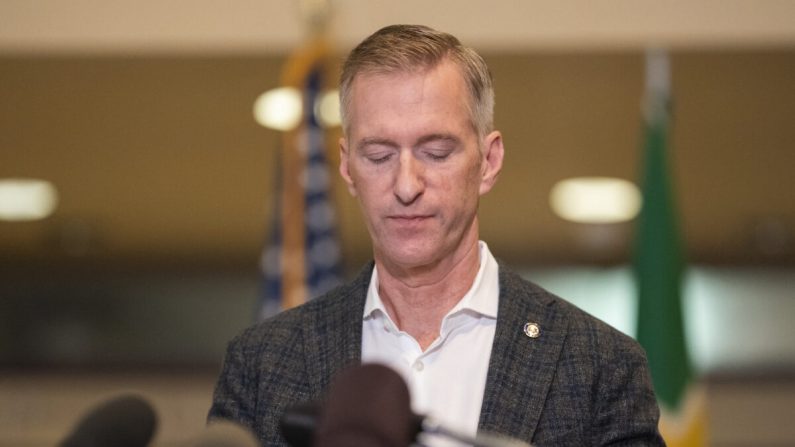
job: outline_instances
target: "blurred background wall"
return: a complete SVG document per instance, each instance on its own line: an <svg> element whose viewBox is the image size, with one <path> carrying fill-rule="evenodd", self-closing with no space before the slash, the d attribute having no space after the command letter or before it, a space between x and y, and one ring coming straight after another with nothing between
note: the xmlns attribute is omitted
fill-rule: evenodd
<svg viewBox="0 0 795 447"><path fill-rule="evenodd" d="M154 400L162 419L156 445L179 445L200 431L227 340L255 319L260 284L259 261L270 225L280 133L259 126L252 117L252 103L264 91L279 85L282 65L309 33L297 1L108 1L0 1L0 178L29 177L50 180L59 194L55 213L43 220L0 224L0 445L53 445L89 406L121 390L139 390ZM340 58L359 40L386 23L424 23L453 33L483 54L493 71L497 94L496 125L506 138L506 164L497 187L481 203L482 236L496 255L531 278L632 335L634 328L634 294L630 269L633 223L586 225L563 221L550 210L549 193L556 181L575 176L613 176L637 182L640 170L644 57L647 48L666 48L671 56L673 113L670 158L689 265L685 297L688 338L695 365L707 385L712 446L795 445L795 429L787 421L795 400L795 229L795 125L795 3L784 1L618 1L605 4L582 0L509 2L465 1L366 2L333 0L329 35ZM370 258L369 240L354 202L336 178L333 189L347 277Z"/></svg>

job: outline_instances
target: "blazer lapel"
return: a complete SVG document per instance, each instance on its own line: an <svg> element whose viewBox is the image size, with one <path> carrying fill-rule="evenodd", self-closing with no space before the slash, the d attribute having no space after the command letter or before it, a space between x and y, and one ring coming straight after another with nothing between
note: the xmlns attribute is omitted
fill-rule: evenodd
<svg viewBox="0 0 795 447"><path fill-rule="evenodd" d="M558 316L554 302L546 292L521 278L500 265L500 294L496 332L491 354L483 403L478 428L485 432L499 433L530 441L535 431L556 367L557 361L567 332L567 323ZM536 338L528 336L523 329L526 323L535 323L539 331Z"/></svg>
<svg viewBox="0 0 795 447"><path fill-rule="evenodd" d="M370 264L351 282L333 291L313 308L309 324L303 328L307 376L312 380L311 391L316 398L324 394L333 378L341 369L361 363L362 317L367 290L372 272L373 264Z"/></svg>

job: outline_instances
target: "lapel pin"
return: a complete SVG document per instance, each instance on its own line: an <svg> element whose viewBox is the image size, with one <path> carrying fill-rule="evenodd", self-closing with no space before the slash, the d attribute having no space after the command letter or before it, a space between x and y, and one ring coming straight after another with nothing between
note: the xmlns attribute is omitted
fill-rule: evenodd
<svg viewBox="0 0 795 447"><path fill-rule="evenodd" d="M538 324L533 322L528 322L524 325L523 330L525 334L526 335L531 338L538 338L540 334L540 328Z"/></svg>

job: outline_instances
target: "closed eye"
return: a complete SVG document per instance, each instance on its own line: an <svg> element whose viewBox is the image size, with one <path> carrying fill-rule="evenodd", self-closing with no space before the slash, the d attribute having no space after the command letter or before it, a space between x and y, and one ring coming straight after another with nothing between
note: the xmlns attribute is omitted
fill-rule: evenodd
<svg viewBox="0 0 795 447"><path fill-rule="evenodd" d="M368 161L376 165L385 163L391 159L393 155L398 149L398 145L394 142L388 139L373 137L363 139L357 143L357 151Z"/></svg>
<svg viewBox="0 0 795 447"><path fill-rule="evenodd" d="M366 157L369 162L376 164L381 164L385 163L391 159L392 157L392 153L386 153L384 154L379 154L367 155Z"/></svg>
<svg viewBox="0 0 795 447"><path fill-rule="evenodd" d="M432 161L444 161L461 146L461 142L457 137L447 134L431 134L421 138L416 146L425 157Z"/></svg>
<svg viewBox="0 0 795 447"><path fill-rule="evenodd" d="M452 151L426 151L425 153L428 158L434 161L442 161L448 158L450 155Z"/></svg>

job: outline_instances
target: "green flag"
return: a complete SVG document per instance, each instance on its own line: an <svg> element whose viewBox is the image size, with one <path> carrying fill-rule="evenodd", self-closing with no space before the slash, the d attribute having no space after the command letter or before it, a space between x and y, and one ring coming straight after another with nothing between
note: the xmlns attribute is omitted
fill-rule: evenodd
<svg viewBox="0 0 795 447"><path fill-rule="evenodd" d="M657 398L668 410L677 411L685 395L687 386L692 378L692 371L687 352L682 311L681 291L685 262L679 231L674 197L669 170L667 153L670 109L667 59L651 59L665 57L658 54L649 56L642 177L641 184L643 202L638 221L636 237L635 270L638 298L637 338L647 352Z"/></svg>

